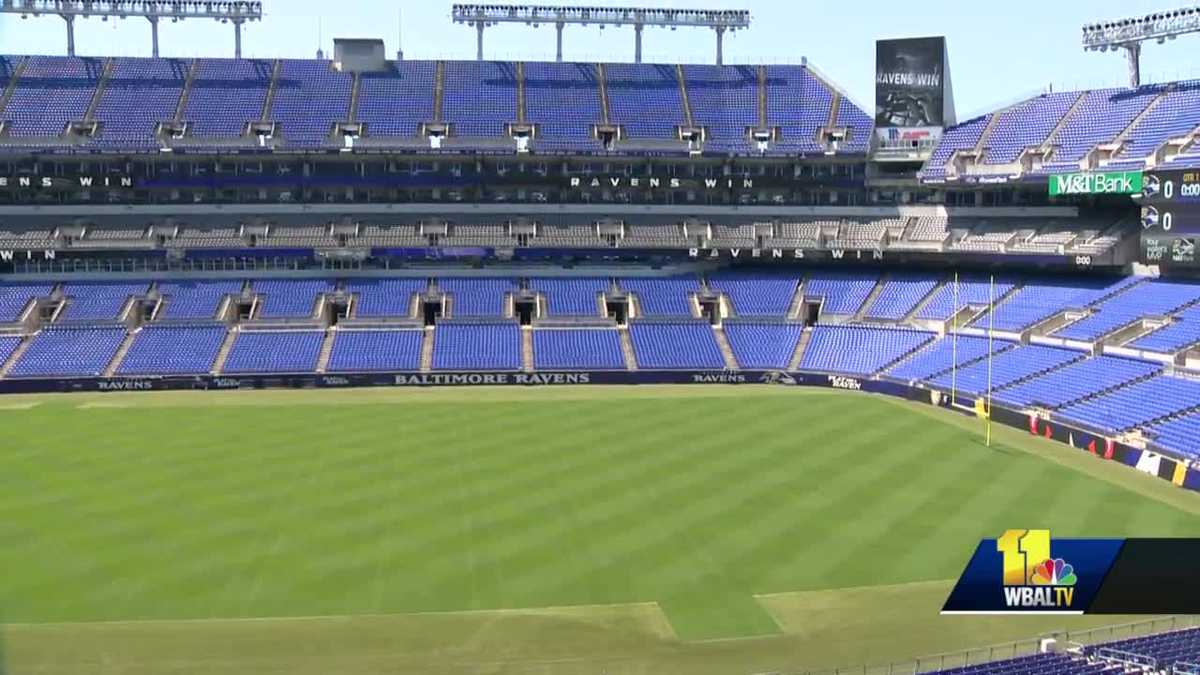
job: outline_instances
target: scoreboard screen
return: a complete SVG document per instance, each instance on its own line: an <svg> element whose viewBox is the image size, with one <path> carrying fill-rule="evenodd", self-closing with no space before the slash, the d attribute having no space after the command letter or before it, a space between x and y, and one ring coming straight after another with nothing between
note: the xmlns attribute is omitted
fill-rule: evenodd
<svg viewBox="0 0 1200 675"><path fill-rule="evenodd" d="M1184 266L1197 266L1196 245L1200 238L1200 170L1172 170L1146 173L1140 198L1142 231L1141 242L1142 261L1148 264Z"/></svg>

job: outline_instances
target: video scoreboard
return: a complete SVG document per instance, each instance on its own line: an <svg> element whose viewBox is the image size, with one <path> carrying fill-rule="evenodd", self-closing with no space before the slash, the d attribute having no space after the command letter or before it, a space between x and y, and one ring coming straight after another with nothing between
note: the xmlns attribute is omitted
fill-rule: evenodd
<svg viewBox="0 0 1200 675"><path fill-rule="evenodd" d="M1149 172L1144 175L1142 194L1136 196L1142 205L1141 214L1142 235L1141 240L1142 261L1148 264L1186 266L1198 266L1196 246L1200 239L1200 169Z"/></svg>

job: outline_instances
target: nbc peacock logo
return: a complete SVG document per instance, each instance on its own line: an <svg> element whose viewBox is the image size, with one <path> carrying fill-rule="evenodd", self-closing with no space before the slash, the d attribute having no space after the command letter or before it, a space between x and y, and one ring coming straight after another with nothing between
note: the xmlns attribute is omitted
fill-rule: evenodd
<svg viewBox="0 0 1200 675"><path fill-rule="evenodd" d="M1078 581L1072 565L1061 558L1051 557L1051 540L1049 530L1009 530L996 540L997 551L1003 555L1003 587L1006 606L1015 609L1070 609L1074 598L1074 587Z"/></svg>

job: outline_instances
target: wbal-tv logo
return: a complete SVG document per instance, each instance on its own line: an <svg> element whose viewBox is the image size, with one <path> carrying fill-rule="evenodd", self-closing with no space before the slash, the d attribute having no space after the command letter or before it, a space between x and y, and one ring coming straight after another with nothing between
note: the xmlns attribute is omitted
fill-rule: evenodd
<svg viewBox="0 0 1200 675"><path fill-rule="evenodd" d="M996 550L1003 555L1002 578L1005 604L1011 609L1036 609L1055 608L1065 610L1072 609L1077 579L1073 566L1062 558L1053 558L1051 552L1050 530L1008 530L996 540Z"/></svg>

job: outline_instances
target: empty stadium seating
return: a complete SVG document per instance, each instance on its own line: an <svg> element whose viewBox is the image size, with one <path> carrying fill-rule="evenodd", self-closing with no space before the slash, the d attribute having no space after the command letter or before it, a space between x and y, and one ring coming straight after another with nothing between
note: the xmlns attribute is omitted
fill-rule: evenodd
<svg viewBox="0 0 1200 675"><path fill-rule="evenodd" d="M822 311L829 314L843 314L852 315L858 311L876 285L877 280L874 276L844 272L822 272L812 272L807 278L804 291L805 298L823 298Z"/></svg>
<svg viewBox="0 0 1200 675"><path fill-rule="evenodd" d="M749 369L783 369L788 367L801 336L801 326L794 324L759 323L726 322L723 328L739 367Z"/></svg>
<svg viewBox="0 0 1200 675"><path fill-rule="evenodd" d="M1200 403L1200 381L1161 375L1061 408L1057 413L1064 419L1108 433L1115 433L1197 407Z"/></svg>
<svg viewBox="0 0 1200 675"><path fill-rule="evenodd" d="M236 337L223 369L224 373L300 373L313 372L316 367L324 332L313 330L295 331L241 331Z"/></svg>
<svg viewBox="0 0 1200 675"><path fill-rule="evenodd" d="M1045 407L1057 407L1152 374L1161 368L1156 364L1117 357L1102 356L1080 361L1008 388L1001 389L994 394L994 398L1000 402L1023 407L1036 404Z"/></svg>
<svg viewBox="0 0 1200 675"><path fill-rule="evenodd" d="M339 330L335 336L327 372L410 371L419 369L421 348L424 332L420 330Z"/></svg>
<svg viewBox="0 0 1200 675"><path fill-rule="evenodd" d="M633 323L629 330L638 365L644 369L696 368L703 369L722 369L725 364L711 327L701 322L666 322L662 323Z"/></svg>
<svg viewBox="0 0 1200 675"><path fill-rule="evenodd" d="M135 375L200 374L210 372L227 332L225 325L151 325L140 329L134 338L117 371L119 375Z"/></svg>
<svg viewBox="0 0 1200 675"><path fill-rule="evenodd" d="M521 365L520 329L515 323L477 323L443 322L435 330L432 367L436 370L518 370Z"/></svg>
<svg viewBox="0 0 1200 675"><path fill-rule="evenodd" d="M1013 343L1005 341L971 336L960 336L956 338L951 335L936 340L892 368L886 373L889 377L902 380L926 380L954 368L956 364L960 367L986 357L990 353L998 353L1013 347Z"/></svg>
<svg viewBox="0 0 1200 675"><path fill-rule="evenodd" d="M126 334L125 328L118 326L55 326L41 330L8 374L12 377L48 377L99 376L113 359Z"/></svg>
<svg viewBox="0 0 1200 675"><path fill-rule="evenodd" d="M879 294L866 312L866 318L897 320L904 318L909 312L916 308L917 304L935 288L939 280L935 277L928 275L893 275L887 278Z"/></svg>
<svg viewBox="0 0 1200 675"><path fill-rule="evenodd" d="M618 332L611 329L540 329L533 332L534 367L538 369L563 370L594 369L625 369L625 363Z"/></svg>
<svg viewBox="0 0 1200 675"><path fill-rule="evenodd" d="M315 311L318 296L333 290L333 284L327 280L267 279L253 282L253 291L261 296L261 307L259 317L276 319L283 318L302 318L311 317Z"/></svg>
<svg viewBox="0 0 1200 675"><path fill-rule="evenodd" d="M576 278L535 278L530 280L530 290L545 293L547 313L552 316L596 316L600 314L599 296L610 289L609 279L599 278Z"/></svg>
<svg viewBox="0 0 1200 675"><path fill-rule="evenodd" d="M710 275L708 284L711 289L725 294L730 298L735 315L748 317L763 316L785 317L795 297L799 279L797 275L738 274L717 274Z"/></svg>
<svg viewBox="0 0 1200 675"><path fill-rule="evenodd" d="M244 284L240 281L223 281L185 281L160 283L157 288L165 303L158 317L160 319L213 319L223 298L240 293Z"/></svg>
<svg viewBox="0 0 1200 675"><path fill-rule="evenodd" d="M131 297L144 295L148 289L149 283L122 283L84 282L64 285L63 293L69 300L60 320L78 321L113 320L120 318L120 314Z"/></svg>
<svg viewBox="0 0 1200 675"><path fill-rule="evenodd" d="M346 291L357 296L355 316L365 318L376 317L405 317L410 315L412 295L425 292L429 283L423 278L417 279L360 279L347 282Z"/></svg>
<svg viewBox="0 0 1200 675"><path fill-rule="evenodd" d="M33 300L37 298L48 297L53 290L55 284L23 283L0 284L0 323L5 323L17 321Z"/></svg>
<svg viewBox="0 0 1200 675"><path fill-rule="evenodd" d="M452 316L461 317L467 316L474 317L499 317L505 312L505 294L517 290L513 279L481 278L438 278L437 287L450 296Z"/></svg>
<svg viewBox="0 0 1200 675"><path fill-rule="evenodd" d="M156 150L162 143L190 149L252 146L255 140L246 134L251 123L276 123L272 146L308 150L338 147L333 125L343 122L362 123L366 144L416 144L422 123L434 121L437 61L390 61L383 71L361 74L355 120L350 120L353 77L326 60L182 59L119 58L110 60L68 57L5 57L8 71L27 61L4 115L13 138L50 139L62 135L70 123L82 120L106 70L110 69L95 114L101 132L87 147L106 151ZM522 74L514 62L442 61L441 119L451 127L450 141L460 147L494 148L506 141L506 124L518 121L517 92L524 87L526 120L538 126L534 146L541 151L597 150L593 126L604 122L600 77L608 100L608 122L623 127L624 150L652 149L667 144L682 147L676 129L686 123L685 109L691 111L691 121L706 130L705 151L717 153L759 153L745 132L760 125L759 95L765 93L767 125L781 128L780 138L766 151L770 154L823 153L827 149L817 141L817 131L832 119L850 132L835 152L861 154L867 150L874 120L844 96L833 111L833 89L805 66L767 66L761 86L758 66L607 63L602 70L593 63L524 62ZM159 139L155 134L158 122L184 122L187 131L180 137Z"/></svg>
<svg viewBox="0 0 1200 675"><path fill-rule="evenodd" d="M674 316L678 317L691 316L692 312L689 302L689 294L694 294L700 290L699 280L694 277L658 278L625 278L618 280L619 287L636 297L638 307L644 316L659 317Z"/></svg>
<svg viewBox="0 0 1200 675"><path fill-rule="evenodd" d="M956 386L958 391L974 395L983 395L990 386L993 391L1021 380L1083 358L1083 353L1058 348L1035 345L1021 345L997 354L991 358L958 369L954 376L946 372L929 381L945 389Z"/></svg>
<svg viewBox="0 0 1200 675"><path fill-rule="evenodd" d="M813 331L811 340L804 352L800 368L806 370L861 375L871 375L930 341L934 336L929 333L907 330L880 329L857 326L818 326Z"/></svg>
<svg viewBox="0 0 1200 675"><path fill-rule="evenodd" d="M1071 339L1088 340L1095 339L1140 317L1164 315L1186 304L1200 300L1200 286L1162 281L1149 281L1126 290L1095 306L1092 315L1070 324L1054 334Z"/></svg>

